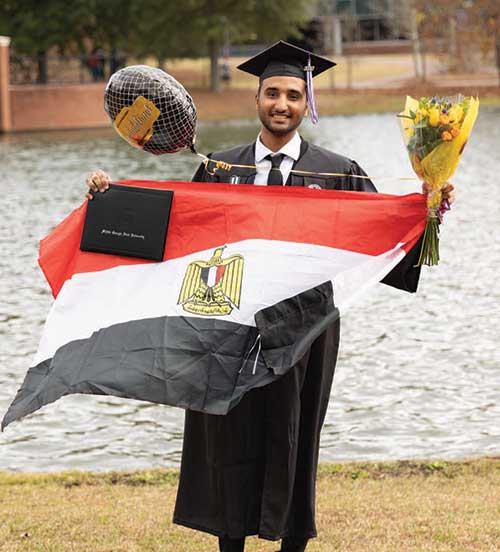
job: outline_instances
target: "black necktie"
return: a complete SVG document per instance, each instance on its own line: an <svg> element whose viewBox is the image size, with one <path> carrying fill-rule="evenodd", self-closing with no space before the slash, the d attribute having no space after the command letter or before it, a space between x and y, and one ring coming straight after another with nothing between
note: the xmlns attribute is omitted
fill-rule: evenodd
<svg viewBox="0 0 500 552"><path fill-rule="evenodd" d="M271 168L268 174L267 185L274 185L279 186L283 185L283 176L279 168L285 155L286 154L280 154L272 156L273 155L269 154L265 158L271 161Z"/></svg>

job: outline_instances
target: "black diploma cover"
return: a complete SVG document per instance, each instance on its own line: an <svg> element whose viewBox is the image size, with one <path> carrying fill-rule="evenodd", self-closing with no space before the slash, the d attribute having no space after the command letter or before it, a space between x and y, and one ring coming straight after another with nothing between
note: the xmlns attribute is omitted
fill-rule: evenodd
<svg viewBox="0 0 500 552"><path fill-rule="evenodd" d="M104 193L92 193L94 199L88 203L80 247L81 251L87 251L135 257L159 261L163 260L168 224L174 191L144 188L114 184L110 184L108 191Z"/></svg>

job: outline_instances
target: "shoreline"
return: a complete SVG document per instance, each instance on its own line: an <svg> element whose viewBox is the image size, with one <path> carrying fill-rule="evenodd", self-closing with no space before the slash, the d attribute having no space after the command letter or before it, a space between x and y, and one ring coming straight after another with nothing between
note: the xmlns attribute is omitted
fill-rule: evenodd
<svg viewBox="0 0 500 552"><path fill-rule="evenodd" d="M318 479L325 476L343 479L377 479L421 476L426 477L437 474L447 477L453 477L466 474L483 474L491 470L500 472L500 454L458 459L439 459L375 460L371 461L319 462ZM49 472L43 471L24 472L5 470L0 470L0 487L7 485L40 485L53 484L67 487L85 485L115 485L119 484L131 486L177 484L179 473L179 468L152 468L150 469L94 471L95 470L65 470Z"/></svg>
<svg viewBox="0 0 500 552"><path fill-rule="evenodd" d="M486 86L476 87L468 85L460 87L435 86L432 82L426 85L409 83L407 87L383 88L336 88L331 90L321 89L315 92L320 119L324 117L358 115L356 114L400 113L404 108L406 94L418 97L431 93L448 96L453 96L460 93L479 97L482 106L500 107L500 86ZM196 105L199 125L210 124L243 123L254 122L258 124L255 103L255 91L251 89L239 89L235 88L216 93L203 89L193 89L189 91ZM79 127L61 127L22 129L14 129L4 133L0 132L0 138L17 135L56 132L90 132L105 129L112 129L110 122L104 119L102 124L92 124Z"/></svg>
<svg viewBox="0 0 500 552"><path fill-rule="evenodd" d="M490 63L483 63L473 72L450 73L444 60L437 56L428 56L426 81L415 77L414 59L411 53L359 54L336 59L338 64L334 72L323 73L315 78L315 94L321 116L392 112L399 113L403 109L406 95L417 97L428 95L454 96L460 93L479 97L484 104L500 105L500 76L496 67ZM105 82L81 82L71 73L67 83L55 82L44 85L24 84L13 84L10 88L10 122L0 129L7 134L26 131L57 129L101 128L110 125L102 106ZM168 60L167 69L172 76L182 83L193 98L198 111L198 120L206 122L255 119L255 94L258 84L256 78L235 69L244 58L229 58L231 80L221 84L222 90L217 93L209 91L209 58ZM136 60L157 66L157 59Z"/></svg>
<svg viewBox="0 0 500 552"><path fill-rule="evenodd" d="M426 85L409 83L407 87L388 88L340 89L327 90L321 89L315 92L320 120L322 116L349 115L375 113L400 113L404 108L406 94L418 97L431 93L447 96L452 96L460 93L479 97L481 105L500 106L500 87L476 87L468 85L461 87L437 87L430 83ZM255 101L255 91L247 89L231 89L218 93L195 89L190 91L198 111L198 119L199 123L210 122L222 122L244 120L256 120Z"/></svg>

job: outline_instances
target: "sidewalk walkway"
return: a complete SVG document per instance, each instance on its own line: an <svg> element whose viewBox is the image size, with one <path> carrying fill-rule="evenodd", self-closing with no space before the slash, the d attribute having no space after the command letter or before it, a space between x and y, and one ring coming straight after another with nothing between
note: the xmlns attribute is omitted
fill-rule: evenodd
<svg viewBox="0 0 500 552"><path fill-rule="evenodd" d="M425 82L416 78L413 56L408 55L387 55L383 56L366 56L352 59L352 83L351 88L356 90L365 89L400 89L408 86L409 82ZM426 60L426 85L440 88L461 87L469 88L474 86L479 88L500 86L500 77L495 67L489 66L480 67L477 73L462 73L456 74L444 73L445 68L440 60L434 56L428 56ZM348 90L348 59L343 57L340 61L335 78L335 88L342 90Z"/></svg>

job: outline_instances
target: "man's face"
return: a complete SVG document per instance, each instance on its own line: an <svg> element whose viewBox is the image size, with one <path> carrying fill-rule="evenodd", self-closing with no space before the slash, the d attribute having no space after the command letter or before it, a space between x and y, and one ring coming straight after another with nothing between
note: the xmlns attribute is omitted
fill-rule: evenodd
<svg viewBox="0 0 500 552"><path fill-rule="evenodd" d="M280 76L266 78L261 84L260 90L256 96L256 103L259 117L262 124L267 130L273 134L280 135L285 135L294 131L301 124L302 120L308 113L306 90L305 81L297 77Z"/></svg>

